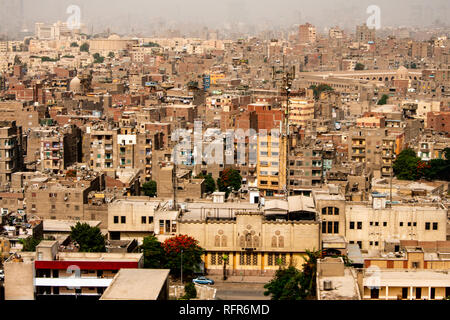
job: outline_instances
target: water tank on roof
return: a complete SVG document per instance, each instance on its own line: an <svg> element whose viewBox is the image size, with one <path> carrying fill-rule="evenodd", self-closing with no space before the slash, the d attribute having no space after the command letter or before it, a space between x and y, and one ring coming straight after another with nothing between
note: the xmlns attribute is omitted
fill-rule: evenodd
<svg viewBox="0 0 450 320"><path fill-rule="evenodd" d="M323 288L325 291L329 291L333 289L332 286L332 281L328 280L325 280L323 283Z"/></svg>

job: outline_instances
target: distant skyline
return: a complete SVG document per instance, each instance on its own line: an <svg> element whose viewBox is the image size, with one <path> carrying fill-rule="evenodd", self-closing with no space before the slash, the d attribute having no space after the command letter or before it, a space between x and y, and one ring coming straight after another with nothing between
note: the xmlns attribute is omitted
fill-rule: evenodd
<svg viewBox="0 0 450 320"><path fill-rule="evenodd" d="M0 0L0 34L17 31L26 26L32 33L36 22L52 23L58 21L66 21L69 15L65 12L70 5L78 5L81 9L81 20L95 33L102 32L109 28L111 32L126 33L146 33L169 28L185 30L204 27L226 31L254 32L266 30L286 29L295 25L309 22L317 26L319 32L323 32L326 27L337 26L354 31L354 26L365 23L369 15L365 12L369 5L378 5L381 10L381 27L427 27L438 22L448 25L447 19L450 15L450 5L447 0L332 0L312 1L290 0L224 0L220 1L208 0L168 0L162 1L144 0L12 0Z"/></svg>

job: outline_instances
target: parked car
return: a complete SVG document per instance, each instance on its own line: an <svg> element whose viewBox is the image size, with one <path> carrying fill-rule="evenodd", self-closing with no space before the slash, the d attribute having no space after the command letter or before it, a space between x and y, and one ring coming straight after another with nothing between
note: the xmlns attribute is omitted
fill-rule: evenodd
<svg viewBox="0 0 450 320"><path fill-rule="evenodd" d="M201 277L198 277L192 280L195 283L200 284L204 284L213 285L214 283L215 282L211 279L207 278L203 276L199 276Z"/></svg>
<svg viewBox="0 0 450 320"><path fill-rule="evenodd" d="M0 281L4 281L4 270L0 270Z"/></svg>

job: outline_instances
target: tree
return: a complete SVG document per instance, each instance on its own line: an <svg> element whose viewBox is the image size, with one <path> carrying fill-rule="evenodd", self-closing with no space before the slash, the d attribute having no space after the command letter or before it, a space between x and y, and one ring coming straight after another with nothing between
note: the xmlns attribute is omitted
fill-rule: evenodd
<svg viewBox="0 0 450 320"><path fill-rule="evenodd" d="M71 47L79 47L78 43L76 42L72 42L70 46Z"/></svg>
<svg viewBox="0 0 450 320"><path fill-rule="evenodd" d="M89 52L90 47L88 43L84 42L86 43L83 43L80 47L80 52Z"/></svg>
<svg viewBox="0 0 450 320"><path fill-rule="evenodd" d="M364 70L365 68L365 66L363 64L359 63L358 62L355 66L355 70Z"/></svg>
<svg viewBox="0 0 450 320"><path fill-rule="evenodd" d="M108 57L110 58L114 58L115 56L114 52L109 52Z"/></svg>
<svg viewBox="0 0 450 320"><path fill-rule="evenodd" d="M189 282L185 285L185 293L182 299L184 299L188 300L193 299L197 297L197 291L194 284L195 283Z"/></svg>
<svg viewBox="0 0 450 320"><path fill-rule="evenodd" d="M183 266L183 275L186 275L189 279L197 270L202 261L202 256L204 253L204 249L199 246L197 240L192 237L185 235L178 235L165 240L162 244L163 250L164 248L166 262L165 267L171 270L172 274L178 277L180 274L181 262ZM181 255L183 259L181 261Z"/></svg>
<svg viewBox="0 0 450 320"><path fill-rule="evenodd" d="M165 253L163 248L161 244L158 240L154 235L150 235L143 239L143 244L139 247L143 253L144 257L144 268L149 268L158 269L162 268L165 264Z"/></svg>
<svg viewBox="0 0 450 320"><path fill-rule="evenodd" d="M303 273L302 271L303 278L303 282L304 288L308 296L312 297L316 297L316 283L317 265L317 261L321 255L321 251L312 251L306 250L306 257L303 257L305 261L303 265Z"/></svg>
<svg viewBox="0 0 450 320"><path fill-rule="evenodd" d="M41 238L37 238L30 236L24 239L20 239L19 241L23 246L22 251L27 252L35 252L36 250L36 246L40 243L42 239Z"/></svg>
<svg viewBox="0 0 450 320"><path fill-rule="evenodd" d="M278 263L280 267L277 271L274 278L267 284L263 287L268 291L263 292L265 296L271 295L271 300L300 300L312 298L316 296L316 284L317 264L317 260L321 255L320 251L308 251L307 249L302 273L291 264L287 269L282 267L282 263Z"/></svg>
<svg viewBox="0 0 450 320"><path fill-rule="evenodd" d="M211 174L206 175L200 174L195 178L199 179L203 179L205 180L206 192L208 193L212 193L216 191L216 184Z"/></svg>
<svg viewBox="0 0 450 320"><path fill-rule="evenodd" d="M79 252L106 252L105 239L98 227L91 227L90 224L77 222L76 225L71 227L71 232L70 236L73 241L79 245Z"/></svg>
<svg viewBox="0 0 450 320"><path fill-rule="evenodd" d="M263 286L266 290L264 293L265 296L271 296L271 300L301 300L306 298L306 294L302 288L302 275L300 271L293 266L289 266L287 269L281 268L277 270L275 275L273 279L268 283Z"/></svg>
<svg viewBox="0 0 450 320"><path fill-rule="evenodd" d="M333 88L326 84L321 84L317 86L315 85L310 86L310 89L313 89L314 97L317 101L319 99L322 92L330 91L334 91L334 89Z"/></svg>
<svg viewBox="0 0 450 320"><path fill-rule="evenodd" d="M226 192L226 196L227 198L229 194L232 190L237 191L241 188L242 180L242 178L238 171L230 168L227 168L220 173L220 176L217 181L217 186L220 192Z"/></svg>
<svg viewBox="0 0 450 320"><path fill-rule="evenodd" d="M156 196L157 192L157 185L156 181L151 180L151 181L144 183L142 187L145 196L154 197Z"/></svg>
<svg viewBox="0 0 450 320"><path fill-rule="evenodd" d="M96 53L93 55L94 59L94 63L103 63L105 58L98 53Z"/></svg>
<svg viewBox="0 0 450 320"><path fill-rule="evenodd" d="M226 280L227 278L226 265L228 264L229 260L229 256L226 254L225 253L222 257L223 261L223 280Z"/></svg>
<svg viewBox="0 0 450 320"><path fill-rule="evenodd" d="M389 97L388 95L384 94L378 102L377 105L383 105L387 104L387 101Z"/></svg>
<svg viewBox="0 0 450 320"><path fill-rule="evenodd" d="M14 58L14 65L21 65L22 63L22 62L19 56L16 55Z"/></svg>
<svg viewBox="0 0 450 320"><path fill-rule="evenodd" d="M393 170L396 177L401 180L416 180L420 178L420 174L418 170L418 166L421 159L417 157L415 152L411 149L404 149L399 155L395 161L393 165Z"/></svg>

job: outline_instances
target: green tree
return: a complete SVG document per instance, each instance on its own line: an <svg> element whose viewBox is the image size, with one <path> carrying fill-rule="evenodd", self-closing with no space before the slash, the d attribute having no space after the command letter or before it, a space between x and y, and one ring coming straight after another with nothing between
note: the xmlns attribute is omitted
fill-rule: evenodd
<svg viewBox="0 0 450 320"><path fill-rule="evenodd" d="M145 196L154 197L156 196L157 192L157 185L156 181L151 180L143 184L142 188Z"/></svg>
<svg viewBox="0 0 450 320"><path fill-rule="evenodd" d="M78 43L76 42L72 42L70 46L71 47L79 47Z"/></svg>
<svg viewBox="0 0 450 320"><path fill-rule="evenodd" d="M303 272L302 272L304 288L308 296L312 297L316 297L316 283L317 265L317 261L321 255L321 251L312 251L306 250L306 257L303 257L305 261L303 265Z"/></svg>
<svg viewBox="0 0 450 320"><path fill-rule="evenodd" d="M77 222L77 224L71 227L71 235L70 233L71 240L78 244L80 252L106 252L105 239L98 227L91 227L90 224Z"/></svg>
<svg viewBox="0 0 450 320"><path fill-rule="evenodd" d="M24 239L20 239L19 241L23 246L22 251L27 252L35 252L36 250L36 246L40 243L42 239L40 238L35 238L31 236L28 237Z"/></svg>
<svg viewBox="0 0 450 320"><path fill-rule="evenodd" d="M87 42L83 43L80 47L80 52L89 52L90 47L88 43Z"/></svg>
<svg viewBox="0 0 450 320"><path fill-rule="evenodd" d="M203 179L205 180L206 192L208 193L212 193L216 191L216 184L211 174L206 175L200 174L195 178L199 179Z"/></svg>
<svg viewBox="0 0 450 320"><path fill-rule="evenodd" d="M418 166L420 162L420 158L417 157L415 152L411 149L404 149L399 155L395 161L393 165L393 170L396 177L401 180L416 180L420 178L420 174L418 170Z"/></svg>
<svg viewBox="0 0 450 320"><path fill-rule="evenodd" d="M305 299L307 295L302 287L302 273L297 269L293 266L289 266L287 269L281 268L277 270L275 275L273 279L268 283L263 286L266 290L264 293L265 296L271 296L271 300L300 300Z"/></svg>
<svg viewBox="0 0 450 320"><path fill-rule="evenodd" d="M166 262L165 267L171 270L171 272L174 276L179 277L181 269L181 262L183 266L183 275L188 278L192 277L197 270L202 261L202 256L204 253L204 249L200 247L197 240L192 237L185 235L178 235L165 240L162 244L164 249Z"/></svg>
<svg viewBox="0 0 450 320"><path fill-rule="evenodd" d="M389 97L388 95L384 94L378 102L377 105L383 105L387 104L387 101Z"/></svg>
<svg viewBox="0 0 450 320"><path fill-rule="evenodd" d="M22 62L19 56L16 55L14 58L14 65L21 65L22 63Z"/></svg>
<svg viewBox="0 0 450 320"><path fill-rule="evenodd" d="M227 198L229 194L232 190L237 191L241 188L242 182L242 178L238 171L230 168L227 168L220 173L220 177L217 180L217 186L219 190L219 191L227 193L225 194Z"/></svg>
<svg viewBox="0 0 450 320"><path fill-rule="evenodd" d="M197 291L194 284L195 283L189 282L185 285L185 293L182 299L188 300L193 299L197 297Z"/></svg>
<svg viewBox="0 0 450 320"><path fill-rule="evenodd" d="M94 59L94 63L103 63L105 58L98 53L96 53L93 55Z"/></svg>
<svg viewBox="0 0 450 320"><path fill-rule="evenodd" d="M109 52L108 57L110 58L114 58L115 56L114 52Z"/></svg>
<svg viewBox="0 0 450 320"><path fill-rule="evenodd" d="M364 70L365 68L365 66L363 64L359 63L358 62L355 66L355 70Z"/></svg>
<svg viewBox="0 0 450 320"><path fill-rule="evenodd" d="M143 239L143 244L139 247L143 253L144 259L144 268L161 269L165 264L165 253L163 248L161 244L158 240L154 235L150 235Z"/></svg>

